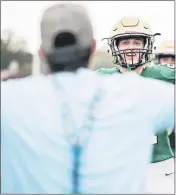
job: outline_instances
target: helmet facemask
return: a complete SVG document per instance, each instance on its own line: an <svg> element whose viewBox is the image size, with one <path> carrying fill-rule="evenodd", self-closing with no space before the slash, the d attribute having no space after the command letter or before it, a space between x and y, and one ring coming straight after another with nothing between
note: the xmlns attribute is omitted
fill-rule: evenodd
<svg viewBox="0 0 176 195"><path fill-rule="evenodd" d="M155 40L155 36L158 35L162 35L159 33L153 34L149 25L147 22L136 17L123 17L118 23L117 22L111 31L111 34L109 38L104 38L108 40L108 44L110 48L111 52L111 53L114 59L114 63L118 65L130 69L128 70L133 70L139 67L152 61L154 56L153 55L153 45ZM144 46L140 45L139 46L135 44L133 49L133 46L128 47L128 45L124 46L122 51L122 47L121 46L119 50L119 45L116 43L119 42L121 38L122 39L135 39L135 38L139 39L143 39L144 42ZM139 57L137 61L137 58L136 53ZM126 58L124 57L129 56ZM134 58L132 57L135 56Z"/></svg>
<svg viewBox="0 0 176 195"><path fill-rule="evenodd" d="M108 40L108 44L111 50L112 55L114 58L114 63L119 65L130 70L133 70L143 65L152 61L153 57L153 53L152 52L154 40L154 36L143 34L133 34L129 33L131 34L126 34L120 35L113 37ZM143 48L126 49L120 50L118 46L118 44L121 40L126 39L137 39L135 38L143 40L144 46ZM130 64L129 62L127 62L126 56L129 55L130 55L131 60ZM137 55L139 56L139 58L137 62L134 60L134 56Z"/></svg>

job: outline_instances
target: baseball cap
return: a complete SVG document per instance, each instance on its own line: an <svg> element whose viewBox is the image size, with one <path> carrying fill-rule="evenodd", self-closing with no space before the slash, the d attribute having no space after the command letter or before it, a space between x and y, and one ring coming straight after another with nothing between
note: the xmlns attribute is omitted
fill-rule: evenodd
<svg viewBox="0 0 176 195"><path fill-rule="evenodd" d="M93 38L93 27L87 12L86 12L85 8L80 5L69 2L61 2L50 7L44 11L43 16L41 22L41 35L42 45L45 52L48 53L52 52L54 49L54 41L56 37L57 36L62 33L69 33L73 34L76 40L76 45L81 48L84 48L91 47L92 42Z"/></svg>

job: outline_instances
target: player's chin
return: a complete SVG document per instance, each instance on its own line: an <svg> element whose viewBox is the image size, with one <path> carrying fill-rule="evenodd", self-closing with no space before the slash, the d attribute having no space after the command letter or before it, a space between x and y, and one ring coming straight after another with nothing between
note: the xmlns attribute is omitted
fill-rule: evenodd
<svg viewBox="0 0 176 195"><path fill-rule="evenodd" d="M137 64L138 64L139 60L137 59L135 60L134 58L132 62L132 60L127 60L127 64L132 64L130 65Z"/></svg>
<svg viewBox="0 0 176 195"><path fill-rule="evenodd" d="M135 64L139 62L139 57L137 56L132 57L134 58L130 57L126 57L126 62L129 64Z"/></svg>

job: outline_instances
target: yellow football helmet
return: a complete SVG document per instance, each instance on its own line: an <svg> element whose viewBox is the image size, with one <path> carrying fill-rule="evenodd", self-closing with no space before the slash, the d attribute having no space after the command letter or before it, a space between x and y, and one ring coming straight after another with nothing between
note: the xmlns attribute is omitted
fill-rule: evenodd
<svg viewBox="0 0 176 195"><path fill-rule="evenodd" d="M124 17L114 26L111 32L111 34L109 38L103 38L108 40L108 44L110 48L110 50L114 59L114 63L126 68L135 69L140 66L152 61L153 59L153 46L155 39L154 37L157 35L160 35L160 33L153 34L150 27L148 23L135 17ZM142 49L138 49L138 50L141 55L139 56L141 56L138 63L137 64L131 63L133 64L127 64L125 60L124 59L123 60L121 55L123 54L134 53L134 49L120 50L119 51L118 44L121 39L125 39L126 38L142 38L144 41L144 48Z"/></svg>
<svg viewBox="0 0 176 195"><path fill-rule="evenodd" d="M175 58L174 42L173 40L166 40L164 41L159 45L156 47L155 54L155 61L158 65L160 62L160 58L169 58L167 57Z"/></svg>

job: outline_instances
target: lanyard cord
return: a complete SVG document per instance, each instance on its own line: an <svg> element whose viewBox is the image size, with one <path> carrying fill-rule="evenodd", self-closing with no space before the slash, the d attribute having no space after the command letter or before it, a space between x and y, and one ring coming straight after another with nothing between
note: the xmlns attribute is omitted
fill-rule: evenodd
<svg viewBox="0 0 176 195"><path fill-rule="evenodd" d="M68 102L66 92L56 79L55 79L53 75L52 81L55 89L54 91L56 95L59 99L62 99L61 104L61 109L59 109L61 114L61 119L63 130L63 134L69 142L71 142L72 146L73 158L73 162L72 183L73 187L72 192L74 194L79 194L79 178L80 160L82 149L83 142L87 142L90 137L90 133L92 133L92 130L93 124L95 120L93 113L95 105L99 102L101 94L101 90L99 88L93 97L88 107L87 112L84 118L82 125L79 127L77 126L70 108ZM85 139L80 139L83 138Z"/></svg>

